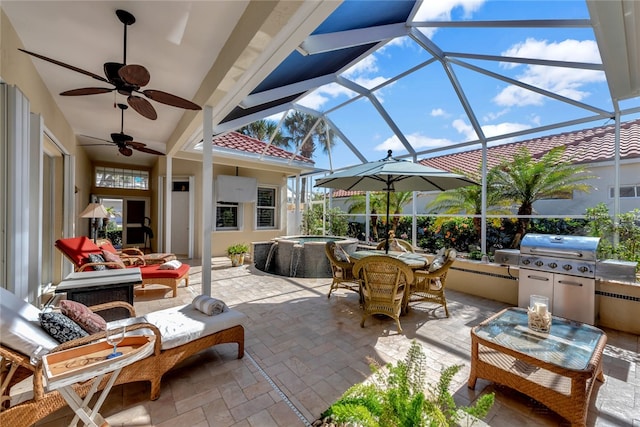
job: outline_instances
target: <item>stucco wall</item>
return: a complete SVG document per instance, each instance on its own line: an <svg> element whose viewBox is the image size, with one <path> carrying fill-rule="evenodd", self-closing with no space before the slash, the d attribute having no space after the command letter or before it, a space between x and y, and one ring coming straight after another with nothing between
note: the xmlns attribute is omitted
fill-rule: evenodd
<svg viewBox="0 0 640 427"><path fill-rule="evenodd" d="M452 266L447 277L446 288L461 292L503 302L514 306L518 306L518 285L519 269L515 267L508 267L492 263L484 263L462 259L458 259ZM596 326L604 327L635 334L640 334L640 322L637 317L640 312L640 283L626 283L611 281L603 281L597 280L595 292Z"/></svg>
<svg viewBox="0 0 640 427"><path fill-rule="evenodd" d="M285 234L286 226L286 173L269 170L260 170L255 167L243 167L220 164L215 164L215 158L213 170L214 182L211 187L215 190L215 180L218 175L234 175L257 178L258 184L278 187L279 208L277 223L277 228L268 230L255 230L255 203L243 203L241 207L243 219L243 227L239 230L211 232L212 256L225 256L227 247L234 243L245 243L249 244L254 241L270 240L275 237ZM201 257L201 239L205 234L202 230L202 166L200 162L178 159L174 159L172 165L172 176L183 178L189 176L195 176L195 258ZM166 177L166 161L162 159L153 173Z"/></svg>

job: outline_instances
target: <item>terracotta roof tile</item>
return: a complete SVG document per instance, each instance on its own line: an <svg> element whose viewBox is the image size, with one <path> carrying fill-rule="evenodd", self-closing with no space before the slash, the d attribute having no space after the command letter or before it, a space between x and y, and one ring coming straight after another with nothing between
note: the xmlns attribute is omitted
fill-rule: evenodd
<svg viewBox="0 0 640 427"><path fill-rule="evenodd" d="M488 168L495 166L505 159L510 159L521 147L526 147L534 157L540 157L553 148L562 145L566 146L564 160L576 163L591 163L612 160L614 156L614 139L615 125L586 129L542 137L490 147L487 152ZM482 157L481 149L473 150L445 155L421 160L420 163L433 167L449 171L460 170L469 173L477 173ZM620 159L640 158L640 120L636 120L622 123L620 129Z"/></svg>
<svg viewBox="0 0 640 427"><path fill-rule="evenodd" d="M291 159L293 153L276 146L268 144L255 138L236 132L230 132L225 134L220 135L213 138L214 145L218 147L227 148L244 152L259 154L262 154L266 148L265 155L272 157L286 159ZM316 162L300 155L295 155L295 160L298 161L313 164Z"/></svg>

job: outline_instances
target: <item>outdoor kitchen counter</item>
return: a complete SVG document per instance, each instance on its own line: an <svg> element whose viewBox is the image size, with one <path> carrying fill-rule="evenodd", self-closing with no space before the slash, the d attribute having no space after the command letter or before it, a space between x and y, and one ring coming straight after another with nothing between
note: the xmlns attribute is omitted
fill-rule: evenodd
<svg viewBox="0 0 640 427"><path fill-rule="evenodd" d="M518 306L518 288L519 268L515 266L507 266L495 263L489 263L473 260L458 258L452 266L447 277L447 289L503 302L509 306ZM640 310L640 283L596 279L595 290L596 326L614 329L624 332L640 335L640 323L637 319L637 314ZM432 254L427 254L427 258L432 258Z"/></svg>

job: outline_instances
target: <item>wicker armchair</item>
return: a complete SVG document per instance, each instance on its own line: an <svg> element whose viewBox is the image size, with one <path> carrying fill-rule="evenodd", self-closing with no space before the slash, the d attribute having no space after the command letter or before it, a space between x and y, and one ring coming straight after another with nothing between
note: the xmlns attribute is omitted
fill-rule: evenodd
<svg viewBox="0 0 640 427"><path fill-rule="evenodd" d="M445 292L447 274L457 255L455 249L448 249L440 256L436 256L430 266L429 270L414 270L415 280L411 287L407 301L406 312L410 303L420 302L425 301L435 303L444 308L446 317L449 317Z"/></svg>
<svg viewBox="0 0 640 427"><path fill-rule="evenodd" d="M392 246L394 241L401 247L408 252L410 252L414 253L415 251L411 243L401 239L394 238L389 240L390 250L392 250L391 247ZM381 240L378 244L376 248L377 250L381 250L384 249L385 245L385 240Z"/></svg>
<svg viewBox="0 0 640 427"><path fill-rule="evenodd" d="M409 266L400 260L386 256L376 255L363 258L355 263L353 270L354 276L361 278L362 290L364 301L364 312L361 322L361 327L364 327L365 321L368 316L375 314L381 314L391 317L396 321L398 332L402 334L402 330L399 319L410 285L414 279L413 272Z"/></svg>
<svg viewBox="0 0 640 427"><path fill-rule="evenodd" d="M341 288L360 293L360 283L353 275L352 270L353 264L348 259L348 254L344 253L347 258L347 261L341 260L336 256L336 248L341 248L333 241L328 241L325 246L325 252L330 264L332 272L332 281L328 296L329 299L332 292L337 289Z"/></svg>

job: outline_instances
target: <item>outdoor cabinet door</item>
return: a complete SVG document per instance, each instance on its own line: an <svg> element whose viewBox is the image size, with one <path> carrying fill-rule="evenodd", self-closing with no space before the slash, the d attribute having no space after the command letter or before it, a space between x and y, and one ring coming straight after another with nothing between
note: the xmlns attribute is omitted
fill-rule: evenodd
<svg viewBox="0 0 640 427"><path fill-rule="evenodd" d="M555 274L554 281L554 290L553 294L554 302L554 308L552 314L558 316L577 321L593 325L595 320L595 280L592 278L585 278L560 274Z"/></svg>
<svg viewBox="0 0 640 427"><path fill-rule="evenodd" d="M549 300L549 309L554 315L554 294L553 290L554 284L554 273L520 268L519 275L518 306L526 309L530 303L530 296L535 295L546 296Z"/></svg>

